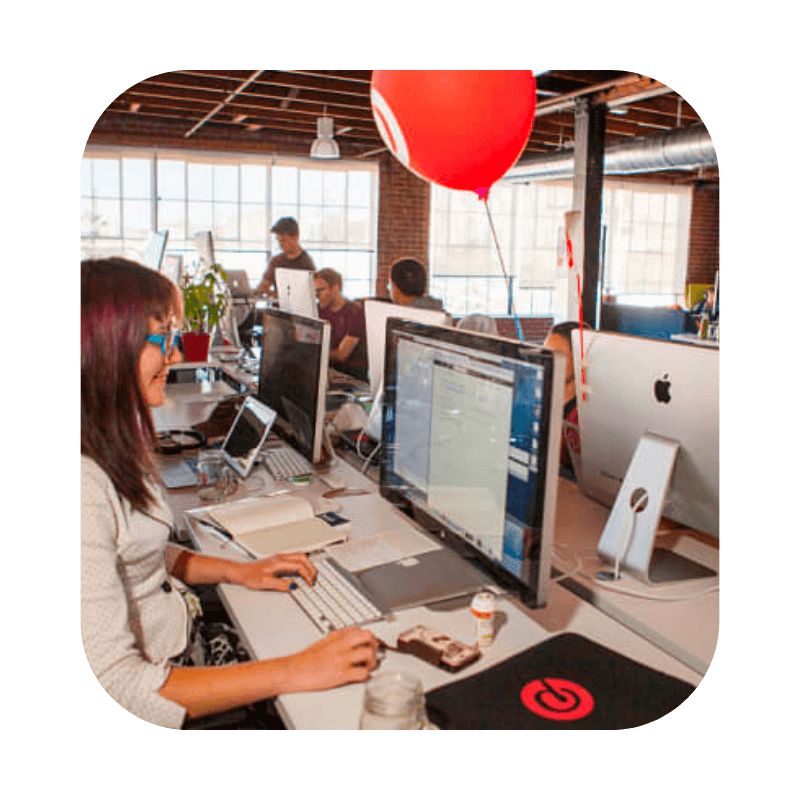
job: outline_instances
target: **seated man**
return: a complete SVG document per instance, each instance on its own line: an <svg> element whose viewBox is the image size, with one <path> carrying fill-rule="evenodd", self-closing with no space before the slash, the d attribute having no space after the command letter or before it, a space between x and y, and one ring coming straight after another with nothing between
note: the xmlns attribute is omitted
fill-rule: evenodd
<svg viewBox="0 0 800 800"><path fill-rule="evenodd" d="M427 274L424 266L413 258L403 258L394 263L391 268L391 281L390 288L392 300L395 304L444 311L442 300L426 295L427 281Z"/></svg>
<svg viewBox="0 0 800 800"><path fill-rule="evenodd" d="M317 297L319 317L329 322L331 327L331 343L330 362L332 367L361 379L366 378L367 370L366 339L366 328L363 305L350 301L342 295L342 276L333 269L322 269L314 274L315 293Z"/></svg>

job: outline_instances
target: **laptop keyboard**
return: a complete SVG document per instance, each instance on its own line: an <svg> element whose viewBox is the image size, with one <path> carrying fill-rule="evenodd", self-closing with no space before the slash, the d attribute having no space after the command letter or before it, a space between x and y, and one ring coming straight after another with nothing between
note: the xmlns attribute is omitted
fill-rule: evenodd
<svg viewBox="0 0 800 800"><path fill-rule="evenodd" d="M291 592L295 600L323 633L383 619L389 615L388 610L381 607L358 588L355 578L329 557L319 554L309 557L317 570L317 575L314 585L310 586L301 579L297 581L297 588Z"/></svg>
<svg viewBox="0 0 800 800"><path fill-rule="evenodd" d="M274 448L263 451L263 461L269 471L276 480L288 479L297 477L308 476L313 473L313 468L306 458L290 448Z"/></svg>

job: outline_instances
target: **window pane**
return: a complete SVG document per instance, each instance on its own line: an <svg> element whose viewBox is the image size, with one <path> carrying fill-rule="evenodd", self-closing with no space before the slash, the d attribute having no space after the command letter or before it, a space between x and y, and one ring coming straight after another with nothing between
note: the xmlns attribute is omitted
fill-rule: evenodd
<svg viewBox="0 0 800 800"><path fill-rule="evenodd" d="M367 208L371 207L372 185L372 176L370 172L356 171L350 171L348 174L348 194L347 201L349 206L356 206Z"/></svg>
<svg viewBox="0 0 800 800"><path fill-rule="evenodd" d="M95 159L87 158L83 158L81 164L81 195L87 197L91 195L92 191L92 165Z"/></svg>
<svg viewBox="0 0 800 800"><path fill-rule="evenodd" d="M148 159L140 159L124 158L122 162L123 166L123 191L126 198L150 199L152 192L152 161Z"/></svg>
<svg viewBox="0 0 800 800"><path fill-rule="evenodd" d="M298 220L301 234L301 240L314 241L321 241L323 238L323 220L322 207L301 206L300 217Z"/></svg>
<svg viewBox="0 0 800 800"><path fill-rule="evenodd" d="M238 222L238 203L214 203L214 222L213 229L216 236L223 239L239 239Z"/></svg>
<svg viewBox="0 0 800 800"><path fill-rule="evenodd" d="M188 198L191 200L205 200L209 201L213 199L213 169L211 165L203 164L189 163L188 168Z"/></svg>
<svg viewBox="0 0 800 800"><path fill-rule="evenodd" d="M188 213L187 228L190 236L196 231L211 230L214 224L213 218L212 207L211 202L188 202Z"/></svg>
<svg viewBox="0 0 800 800"><path fill-rule="evenodd" d="M183 201L169 200L160 200L158 203L158 209L159 229L169 229L168 245L172 246L175 240L183 240L186 234L185 205Z"/></svg>
<svg viewBox="0 0 800 800"><path fill-rule="evenodd" d="M93 166L93 182L92 191L95 196L107 198L119 197L120 193L120 165L118 159L95 159Z"/></svg>
<svg viewBox="0 0 800 800"><path fill-rule="evenodd" d="M302 169L300 172L300 201L301 205L312 204L321 205L323 201L323 193L322 188L323 176L321 171L315 170Z"/></svg>
<svg viewBox="0 0 800 800"><path fill-rule="evenodd" d="M368 244L370 240L370 209L366 208L357 208L351 207L348 209L347 228L347 241L353 244Z"/></svg>
<svg viewBox="0 0 800 800"><path fill-rule="evenodd" d="M266 204L249 203L241 205L241 235L242 239L259 240L264 244L269 238L267 222L267 208Z"/></svg>
<svg viewBox="0 0 800 800"><path fill-rule="evenodd" d="M323 237L325 241L334 242L344 242L346 238L345 219L344 209L332 209L328 208L324 210L323 225Z"/></svg>
<svg viewBox="0 0 800 800"><path fill-rule="evenodd" d="M296 167L286 167L276 166L272 168L272 202L277 205L296 204L298 199L298 172Z"/></svg>
<svg viewBox="0 0 800 800"><path fill-rule="evenodd" d="M81 203L81 237L88 237L93 236L97 233L94 228L94 220L93 203L91 199L87 198L82 198Z"/></svg>
<svg viewBox="0 0 800 800"><path fill-rule="evenodd" d="M151 213L151 200L123 200L123 201L123 214L124 226L123 235L127 238L146 238L152 228Z"/></svg>
<svg viewBox="0 0 800 800"><path fill-rule="evenodd" d="M267 199L267 167L259 165L243 164L241 167L241 198L242 202L265 203Z"/></svg>
<svg viewBox="0 0 800 800"><path fill-rule="evenodd" d="M333 205L344 206L346 203L347 181L347 175L344 171L323 172L323 200L326 205Z"/></svg>
<svg viewBox="0 0 800 800"><path fill-rule="evenodd" d="M95 204L95 219L94 223L97 234L102 237L117 237L121 236L120 225L119 201L115 200L96 199Z"/></svg>
<svg viewBox="0 0 800 800"><path fill-rule="evenodd" d="M182 161L164 160L158 159L157 166L158 198L173 200L185 198L185 163Z"/></svg>
<svg viewBox="0 0 800 800"><path fill-rule="evenodd" d="M238 167L230 165L214 165L214 199L217 201L234 202L238 202Z"/></svg>

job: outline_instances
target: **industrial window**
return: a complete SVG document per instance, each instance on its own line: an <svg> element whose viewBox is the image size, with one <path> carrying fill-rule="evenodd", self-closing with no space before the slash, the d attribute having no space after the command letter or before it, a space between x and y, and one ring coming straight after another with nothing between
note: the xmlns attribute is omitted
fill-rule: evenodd
<svg viewBox="0 0 800 800"><path fill-rule="evenodd" d="M555 311L555 289L559 242L563 233L564 213L572 208L572 182L562 181L519 183L499 182L490 190L489 208L510 282L510 293L504 277L484 205L475 194L432 186L432 204L430 246L430 293L443 299L446 308L455 316L471 313L510 314L512 300L519 316L551 316ZM691 188L606 178L603 193L601 263L605 293L614 295L618 302L669 306L684 295L691 202Z"/></svg>
<svg viewBox="0 0 800 800"><path fill-rule="evenodd" d="M277 251L269 229L280 216L293 216L299 221L301 245L310 253L318 269L330 267L343 274L345 295L358 298L373 294L376 266L378 172L376 166L339 160L322 164L303 159L120 148L88 148L81 164L81 224L82 258L117 254L141 260L150 230L169 230L167 252L193 257L192 235L199 230L213 231L217 259L225 268L246 270L253 286L259 282L271 255Z"/></svg>

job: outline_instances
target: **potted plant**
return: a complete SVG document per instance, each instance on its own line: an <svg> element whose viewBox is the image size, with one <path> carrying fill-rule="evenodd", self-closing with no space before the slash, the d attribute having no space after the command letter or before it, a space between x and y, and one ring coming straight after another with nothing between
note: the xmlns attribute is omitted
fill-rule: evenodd
<svg viewBox="0 0 800 800"><path fill-rule="evenodd" d="M182 286L184 305L184 323L189 328L182 333L182 339L185 359L190 362L203 362L208 360L212 333L227 309L228 299L226 288L227 275L220 265L216 264L207 268L199 281Z"/></svg>

